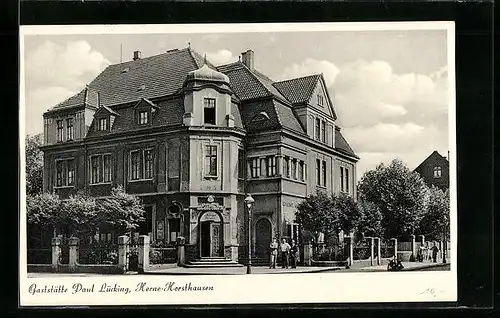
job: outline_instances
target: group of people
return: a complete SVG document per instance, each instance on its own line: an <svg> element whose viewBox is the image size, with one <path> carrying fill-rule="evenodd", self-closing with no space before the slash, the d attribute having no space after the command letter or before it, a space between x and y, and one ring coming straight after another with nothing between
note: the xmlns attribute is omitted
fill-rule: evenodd
<svg viewBox="0 0 500 318"><path fill-rule="evenodd" d="M426 245L422 244L419 249L417 253L417 260L420 262L427 261L431 261L435 263L437 262L437 257L439 250L439 249L436 245L436 243L433 243L432 247L430 246L428 241Z"/></svg>
<svg viewBox="0 0 500 318"><path fill-rule="evenodd" d="M291 239L291 244L288 244L287 240L285 239L282 240L281 244L276 240L278 239L274 238L270 246L270 263L269 268L276 268L277 259L279 254L281 256L282 268L297 268L297 261L299 257L299 251L298 246L295 241L296 240Z"/></svg>

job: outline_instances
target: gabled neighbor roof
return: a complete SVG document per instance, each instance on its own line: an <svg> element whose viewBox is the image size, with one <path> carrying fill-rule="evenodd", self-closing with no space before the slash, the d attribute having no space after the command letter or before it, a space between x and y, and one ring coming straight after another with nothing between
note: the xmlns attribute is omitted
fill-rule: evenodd
<svg viewBox="0 0 500 318"><path fill-rule="evenodd" d="M434 150L431 154L414 169L414 171L420 170L426 163L428 161L431 159L435 159L447 165L449 165L448 159L440 154L439 153L438 151Z"/></svg>
<svg viewBox="0 0 500 318"><path fill-rule="evenodd" d="M313 74L315 75L306 76L274 83L274 86L293 104L307 103L310 99L319 79L320 79L321 75L319 74Z"/></svg>
<svg viewBox="0 0 500 318"><path fill-rule="evenodd" d="M143 97L152 98L171 95L176 93L181 89L187 74L201 67L204 63L204 59L201 55L189 48L178 50L170 50L165 53L136 60L110 65L95 78L88 86L88 88L99 93L100 104L103 106L109 106L137 101ZM52 109L83 105L85 96L85 90L84 90L57 105ZM209 67L215 68L215 66L207 61Z"/></svg>

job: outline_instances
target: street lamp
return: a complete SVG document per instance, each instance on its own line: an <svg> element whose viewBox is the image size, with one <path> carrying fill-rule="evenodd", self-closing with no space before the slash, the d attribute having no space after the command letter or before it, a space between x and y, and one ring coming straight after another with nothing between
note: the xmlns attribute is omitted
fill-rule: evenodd
<svg viewBox="0 0 500 318"><path fill-rule="evenodd" d="M247 206L248 210L248 257L247 270L247 274L251 274L251 210L253 205L255 201L249 193L246 198L244 200Z"/></svg>

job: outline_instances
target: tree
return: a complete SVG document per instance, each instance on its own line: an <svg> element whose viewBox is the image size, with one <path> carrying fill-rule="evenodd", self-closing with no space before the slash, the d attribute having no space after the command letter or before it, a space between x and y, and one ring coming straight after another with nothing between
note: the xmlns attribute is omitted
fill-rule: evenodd
<svg viewBox="0 0 500 318"><path fill-rule="evenodd" d="M359 185L360 198L367 201L371 202L377 206L382 214L382 225L384 229L384 235L386 238L395 237L404 237L414 233L418 229L419 223L427 208L428 196L428 189L423 180L418 173L412 172L399 160L395 159L387 166L380 164L375 170L371 170L365 173L362 178Z"/></svg>
<svg viewBox="0 0 500 318"><path fill-rule="evenodd" d="M449 190L443 191L437 187L431 186L429 193L429 202L427 210L420 222L419 232L429 240L449 240L450 230L450 209Z"/></svg>
<svg viewBox="0 0 500 318"><path fill-rule="evenodd" d="M358 224L357 231L365 236L372 237L378 237L383 234L382 221L383 216L379 209L376 205L371 202L367 201L361 198L358 202L358 209L361 215L360 220Z"/></svg>
<svg viewBox="0 0 500 318"><path fill-rule="evenodd" d="M324 192L320 192L309 196L297 206L296 221L302 225L304 229L316 234L323 233L328 241L337 236L340 230L348 233L355 228L360 216L354 199L348 195L342 194L338 196L332 195L328 195Z"/></svg>
<svg viewBox="0 0 500 318"><path fill-rule="evenodd" d="M43 188L43 154L40 148L43 142L42 133L37 135L31 136L27 135L25 138L26 178L26 193L32 195L37 194L42 192Z"/></svg>

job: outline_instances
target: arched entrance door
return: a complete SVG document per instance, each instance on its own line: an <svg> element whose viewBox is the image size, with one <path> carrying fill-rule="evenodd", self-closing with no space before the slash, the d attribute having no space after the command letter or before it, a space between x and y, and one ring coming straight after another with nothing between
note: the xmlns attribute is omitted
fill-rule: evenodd
<svg viewBox="0 0 500 318"><path fill-rule="evenodd" d="M256 240L255 243L255 254L257 258L265 258L269 257L270 249L271 238L272 234L270 221L264 218L257 221L255 225Z"/></svg>
<svg viewBox="0 0 500 318"><path fill-rule="evenodd" d="M199 239L200 257L219 257L223 256L223 238L222 234L223 226L222 220L218 213L211 211L209 211L202 214L200 218L199 225Z"/></svg>

